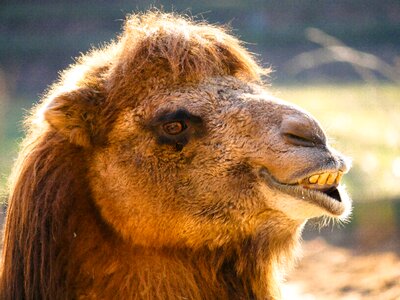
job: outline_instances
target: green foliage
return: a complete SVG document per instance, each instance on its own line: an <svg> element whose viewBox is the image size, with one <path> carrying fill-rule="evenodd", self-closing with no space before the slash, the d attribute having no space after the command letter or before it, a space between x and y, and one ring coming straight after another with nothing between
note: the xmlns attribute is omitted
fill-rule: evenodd
<svg viewBox="0 0 400 300"><path fill-rule="evenodd" d="M1 120L0 118L0 204L3 200L2 198L6 192L6 184L11 168L12 163L18 152L18 145L22 138L23 132L23 118L29 105L26 101L21 101L21 99L13 99L13 101L5 101L5 97L1 100L0 111Z"/></svg>

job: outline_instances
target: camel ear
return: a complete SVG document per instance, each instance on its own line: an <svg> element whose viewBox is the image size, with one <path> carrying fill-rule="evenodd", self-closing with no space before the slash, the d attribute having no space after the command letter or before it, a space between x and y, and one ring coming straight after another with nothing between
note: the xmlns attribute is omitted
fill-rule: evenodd
<svg viewBox="0 0 400 300"><path fill-rule="evenodd" d="M94 126L98 100L101 96L99 92L94 91L87 88L81 88L76 90L61 94L52 99L45 109L44 116L47 122L55 129L73 144L84 147L90 147L94 133Z"/></svg>

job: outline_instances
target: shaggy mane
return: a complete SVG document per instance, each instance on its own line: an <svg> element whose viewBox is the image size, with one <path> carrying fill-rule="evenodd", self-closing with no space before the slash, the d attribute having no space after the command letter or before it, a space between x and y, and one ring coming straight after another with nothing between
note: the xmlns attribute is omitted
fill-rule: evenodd
<svg viewBox="0 0 400 300"><path fill-rule="evenodd" d="M87 189L79 180L85 180L84 174L77 172L76 166L82 165L82 159L71 146L65 148L57 136L50 134L46 134L37 141L28 138L15 166L13 174L10 179L11 189L9 200L3 251L3 266L0 285L0 291L1 299L61 299L68 298L65 282L54 280L60 276L65 278L65 274L60 274L67 263L68 254L60 247L68 233L69 214L76 200L84 196Z"/></svg>

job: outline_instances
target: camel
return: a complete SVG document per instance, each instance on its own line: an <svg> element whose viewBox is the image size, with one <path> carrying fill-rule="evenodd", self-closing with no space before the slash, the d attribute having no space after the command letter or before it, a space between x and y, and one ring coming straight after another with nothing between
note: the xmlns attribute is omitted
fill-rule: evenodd
<svg viewBox="0 0 400 300"><path fill-rule="evenodd" d="M318 122L304 110L271 95L262 79L269 72L260 66L242 44L225 29L173 14L157 12L128 15L121 35L114 41L84 55L64 72L35 108L26 122L27 133L11 176L0 283L0 299L281 299L280 284L297 257L302 230L308 219L323 216L336 219L347 219L351 210L351 201L341 182L341 176L349 170L349 159L330 147L325 134Z"/></svg>

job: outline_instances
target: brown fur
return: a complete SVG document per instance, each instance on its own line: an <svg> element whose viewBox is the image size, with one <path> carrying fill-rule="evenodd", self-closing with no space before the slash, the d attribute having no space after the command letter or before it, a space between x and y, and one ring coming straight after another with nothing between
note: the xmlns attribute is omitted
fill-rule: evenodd
<svg viewBox="0 0 400 300"><path fill-rule="evenodd" d="M258 66L237 40L219 28L204 24L196 24L186 19L168 14L149 13L129 17L118 40L99 50L93 50L63 74L27 122L28 132L10 180L10 193L3 252L3 265L0 284L0 299L279 299L279 282L282 272L291 264L305 218L294 219L267 202L258 188L259 179L254 169L261 164L282 182L290 182L295 173L315 165L315 155L274 150L279 141L269 130L254 132L266 119L274 129L285 114L304 114L293 107L274 101L260 101L264 92L258 86L261 74L268 73ZM209 122L203 136L197 135L180 151L157 142L152 131L146 128L156 112L181 106L182 103ZM236 102L219 115L221 103ZM247 103L246 110L236 103ZM277 192L268 192L273 199Z"/></svg>

